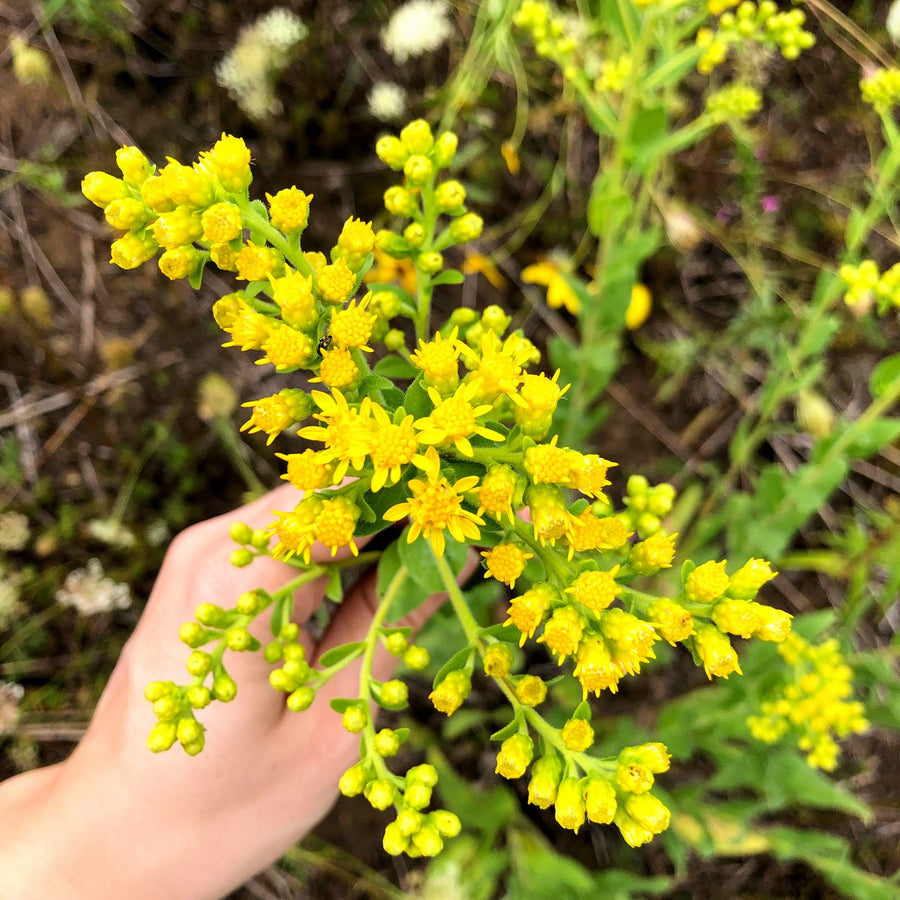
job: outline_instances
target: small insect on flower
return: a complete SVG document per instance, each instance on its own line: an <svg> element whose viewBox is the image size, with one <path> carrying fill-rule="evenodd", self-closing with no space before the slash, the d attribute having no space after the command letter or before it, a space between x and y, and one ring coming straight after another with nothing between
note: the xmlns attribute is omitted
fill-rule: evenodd
<svg viewBox="0 0 900 900"><path fill-rule="evenodd" d="M327 350L330 349L332 342L332 336L327 332L325 332L320 339L317 345L317 349L320 356Z"/></svg>

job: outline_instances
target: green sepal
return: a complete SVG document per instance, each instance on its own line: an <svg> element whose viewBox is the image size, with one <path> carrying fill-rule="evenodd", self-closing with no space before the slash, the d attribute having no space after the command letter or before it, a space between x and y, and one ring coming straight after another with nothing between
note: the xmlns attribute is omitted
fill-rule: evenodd
<svg viewBox="0 0 900 900"><path fill-rule="evenodd" d="M475 652L474 647L465 647L450 657L435 675L432 688L436 688L450 672L456 671L465 668L470 668L470 662Z"/></svg>
<svg viewBox="0 0 900 900"><path fill-rule="evenodd" d="M691 560L685 560L681 569L681 580L682 584L686 583L687 579L696 568L696 564Z"/></svg>
<svg viewBox="0 0 900 900"><path fill-rule="evenodd" d="M188 277L188 281L191 287L195 290L199 290L201 286L204 270L206 265L209 260L209 254L203 253L199 265Z"/></svg>
<svg viewBox="0 0 900 900"><path fill-rule="evenodd" d="M585 498L578 498L569 508L569 512L574 515L579 515L593 503Z"/></svg>
<svg viewBox="0 0 900 900"><path fill-rule="evenodd" d="M360 641L356 641L340 645L327 651L319 658L318 663L325 668L329 668L338 664L349 658L359 655L360 650L364 647L364 643Z"/></svg>

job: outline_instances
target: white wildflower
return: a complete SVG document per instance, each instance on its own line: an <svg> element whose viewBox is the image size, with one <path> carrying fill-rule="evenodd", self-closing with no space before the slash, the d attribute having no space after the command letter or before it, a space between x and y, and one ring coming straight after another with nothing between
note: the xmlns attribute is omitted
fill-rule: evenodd
<svg viewBox="0 0 900 900"><path fill-rule="evenodd" d="M118 583L105 576L101 563L96 559L90 559L86 568L75 570L68 575L62 588L56 593L56 600L61 604L74 607L79 613L86 616L128 607L132 601L128 585Z"/></svg>
<svg viewBox="0 0 900 900"><path fill-rule="evenodd" d="M399 85L393 82L377 82L371 89L368 100L370 115L382 121L395 121L403 117L407 107L407 98L406 91Z"/></svg>
<svg viewBox="0 0 900 900"><path fill-rule="evenodd" d="M274 85L277 78L288 65L296 45L308 35L308 29L296 14L285 8L275 8L240 31L236 44L215 68L216 79L250 117L261 120L279 113L282 107L274 92Z"/></svg>
<svg viewBox="0 0 900 900"><path fill-rule="evenodd" d="M19 702L24 694L24 690L21 685L0 681L0 736L13 732L19 720Z"/></svg>
<svg viewBox="0 0 900 900"><path fill-rule="evenodd" d="M449 38L453 31L451 23L447 20L448 10L443 0L412 0L397 9L382 32L381 38L384 49L399 63L405 62L407 58L420 56L437 48Z"/></svg>
<svg viewBox="0 0 900 900"><path fill-rule="evenodd" d="M8 628L21 614L25 609L19 601L19 583L13 574L0 570L0 630Z"/></svg>
<svg viewBox="0 0 900 900"><path fill-rule="evenodd" d="M26 516L17 512L8 512L0 515L0 550L11 551L17 551L23 549L30 535L29 523Z"/></svg>

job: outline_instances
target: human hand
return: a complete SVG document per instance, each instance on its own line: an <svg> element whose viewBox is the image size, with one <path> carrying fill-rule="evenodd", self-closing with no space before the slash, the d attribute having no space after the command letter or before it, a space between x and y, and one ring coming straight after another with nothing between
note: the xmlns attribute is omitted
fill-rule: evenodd
<svg viewBox="0 0 900 900"><path fill-rule="evenodd" d="M4 784L0 797L0 846L17 854L11 873L0 868L0 897L131 898L219 898L279 856L317 823L335 801L340 774L356 760L359 738L342 729L340 718L329 707L330 698L358 694L359 663L348 666L320 689L312 706L301 714L287 711L284 694L273 690L267 678L271 668L259 653L229 654L228 669L240 687L234 702L214 704L201 713L209 734L204 752L191 758L176 748L166 754L150 754L145 737L156 720L143 692L150 680L183 680L185 648L174 636L201 601L230 605L240 593L259 587L272 592L290 580L298 570L264 556L245 569L234 569L227 560L234 546L227 533L232 522L243 521L256 529L270 523L274 509L291 509L298 493L286 485L235 512L194 526L177 537L169 549L145 610L114 671L83 740L65 764L27 774ZM315 643L301 626L301 638L311 662L334 645L364 639L376 605L374 576L366 577L346 596L324 635ZM323 600L324 579L296 591L294 620L302 625ZM434 596L401 623L417 627L443 599ZM395 661L380 647L374 665L375 678L387 678ZM257 638L267 640L265 614L255 622ZM313 561L329 559L326 548L313 547Z"/></svg>

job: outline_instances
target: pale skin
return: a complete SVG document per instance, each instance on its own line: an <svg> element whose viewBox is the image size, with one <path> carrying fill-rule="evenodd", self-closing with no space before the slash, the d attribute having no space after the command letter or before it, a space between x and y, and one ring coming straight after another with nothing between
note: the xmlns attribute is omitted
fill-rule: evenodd
<svg viewBox="0 0 900 900"><path fill-rule="evenodd" d="M184 663L189 650L177 639L178 629L201 601L232 607L239 593L258 587L273 591L298 574L296 569L264 557L243 570L229 566L228 557L235 546L227 532L234 520L261 528L273 520L272 511L292 509L300 495L286 485L235 512L188 528L172 543L137 628L126 645L81 742L66 762L20 775L0 785L0 896L25 900L54 897L70 900L180 900L217 900L280 856L323 817L336 799L339 775L357 760L359 737L344 731L328 700L358 695L359 661L340 672L320 690L312 707L301 714L286 710L285 696L268 685L269 666L259 653L229 653L225 662L239 686L237 698L229 704L214 703L197 715L207 728L206 748L196 757L189 757L177 746L164 754L149 753L145 739L156 719L143 691L150 680L188 681ZM368 576L347 595L318 644L301 628L310 661L333 646L365 638L376 604L374 580ZM302 624L323 600L323 582L313 582L296 591L294 620ZM376 678L388 678L396 661L380 647L373 667ZM401 624L419 626L443 599L433 597ZM266 641L268 615L262 614L251 631ZM330 559L327 549L315 546L313 560Z"/></svg>

